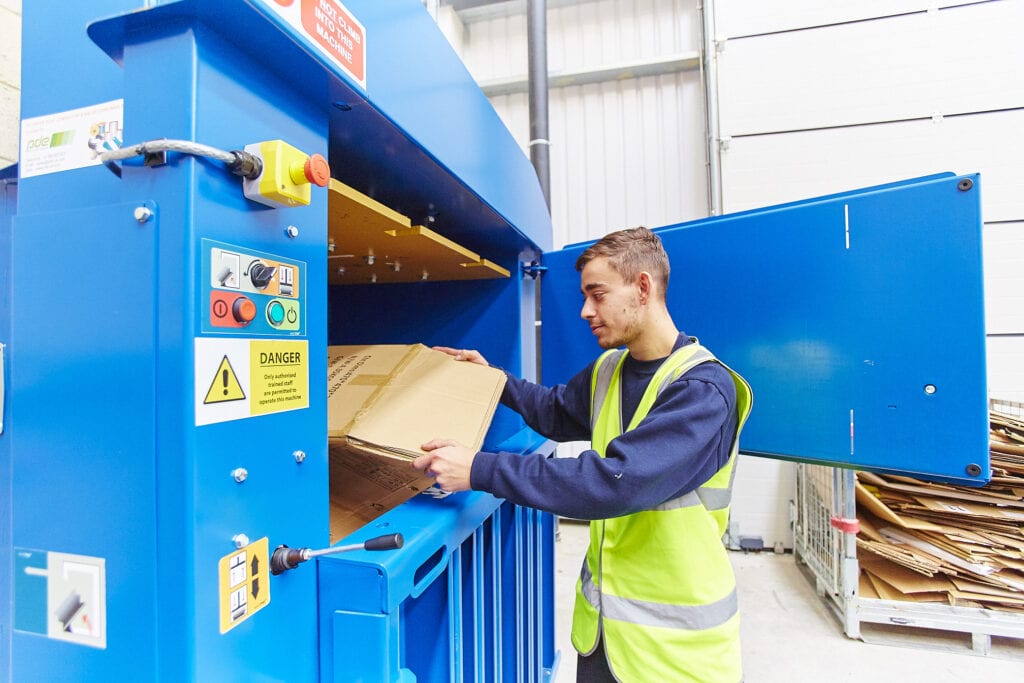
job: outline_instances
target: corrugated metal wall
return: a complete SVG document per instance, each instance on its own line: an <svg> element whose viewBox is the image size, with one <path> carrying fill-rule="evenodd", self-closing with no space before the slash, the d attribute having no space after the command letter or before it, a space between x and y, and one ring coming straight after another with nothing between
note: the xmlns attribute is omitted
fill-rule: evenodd
<svg viewBox="0 0 1024 683"><path fill-rule="evenodd" d="M707 215L703 88L697 61L701 37L695 0L600 0L591 2L551 2L548 17L548 58L553 86L549 96L552 209L555 247L597 237L615 229L643 224L653 227ZM501 84L525 79L527 68L525 3L506 3L477 11L462 12L462 31L456 43L470 71L487 91L511 90ZM491 95L491 102L525 150L529 142L528 100L525 91ZM633 76L646 70L668 71L657 75Z"/></svg>

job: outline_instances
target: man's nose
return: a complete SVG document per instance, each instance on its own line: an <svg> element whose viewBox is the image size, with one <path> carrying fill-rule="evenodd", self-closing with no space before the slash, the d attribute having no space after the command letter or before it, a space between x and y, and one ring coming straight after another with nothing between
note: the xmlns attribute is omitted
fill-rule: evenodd
<svg viewBox="0 0 1024 683"><path fill-rule="evenodd" d="M588 320L594 317L595 313L589 299L584 301L580 314L582 319Z"/></svg>

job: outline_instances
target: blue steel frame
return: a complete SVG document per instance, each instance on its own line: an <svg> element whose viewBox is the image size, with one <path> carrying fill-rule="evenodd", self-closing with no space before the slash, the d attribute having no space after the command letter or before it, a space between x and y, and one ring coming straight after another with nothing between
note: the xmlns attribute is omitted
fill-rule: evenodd
<svg viewBox="0 0 1024 683"><path fill-rule="evenodd" d="M10 432L10 413L7 400L0 400L0 421L3 425L3 431L0 435L0 577L7 577L3 569L13 565L11 536L12 514L12 465L10 453L10 439L4 436ZM0 170L0 290L10 293L12 268L11 253L11 224L17 203L17 165ZM0 678L11 678L11 609L12 587L10 579L4 578L0 580ZM4 396L8 390L10 375L8 369L9 346L11 337L10 297L0 295L0 346L3 350L4 359L0 366L0 383L4 388Z"/></svg>
<svg viewBox="0 0 1024 683"><path fill-rule="evenodd" d="M701 220L658 229L673 264L667 301L677 324L698 338L751 383L755 405L740 442L743 452L981 486L990 477L981 238L980 181L977 175L957 176L947 173L752 211ZM562 382L600 352L585 325L578 320L580 294L556 278L546 278L543 293L545 382ZM551 276L572 273L575 260L589 243L545 255Z"/></svg>
<svg viewBox="0 0 1024 683"><path fill-rule="evenodd" d="M367 26L369 77L365 93L310 49L309 41L281 24L263 0L154 2L137 11L129 2L72 3L32 0L23 10L23 117L33 117L123 98L125 143L169 137L228 149L278 137L309 153L328 153L336 177L417 220L434 219L434 228L517 274L499 283L407 287L414 296L326 287L326 195L315 190L311 206L274 211L243 199L239 182L217 162L173 153L156 169L126 160L120 180L102 165L21 179L11 242L12 275L9 402L13 432L0 437L0 455L11 454L11 531L3 549L76 553L106 560L107 648L72 645L17 628L11 636L10 675L13 680L316 680L336 675L320 668L335 640L326 625L334 608L321 598L316 562L272 579L270 604L223 635L218 631L218 561L232 552L236 533L298 547L328 545L328 484L325 404L327 343L419 341L479 347L511 371L523 371L533 356L533 284L518 278L519 259L531 260L550 244L550 221L531 167L418 1L351 0L344 4ZM310 405L303 409L196 427L194 412L195 340L215 336L203 332L203 238L310 264L305 293L307 341ZM390 517L414 547L440 535L451 586L479 590L483 577L467 568L495 562L521 584L526 569L487 553L526 553L535 569L530 572L527 631L500 639L477 634L475 644L517 647L517 655L483 655L515 661L516 678L546 680L557 660L553 644L551 517L508 507L489 496L473 494L399 507ZM494 421L486 445L531 450L540 445L507 410ZM519 520L503 538L516 547L461 552L462 544L483 534L480 526ZM435 653L402 644L398 669L416 673ZM490 666L451 655L452 681ZM13 620L40 606L15 595ZM451 517L467 535L457 539L438 527ZM154 215L141 225L132 215L141 205ZM237 466L250 472L242 485L230 476ZM5 556L3 584L9 590L11 561ZM470 609L458 592L449 609ZM350 324L352 311L365 311L368 319ZM298 226L298 238L285 237L286 225ZM341 586L322 586L332 601ZM300 465L291 454L298 449L308 454ZM378 559L401 561L401 550Z"/></svg>

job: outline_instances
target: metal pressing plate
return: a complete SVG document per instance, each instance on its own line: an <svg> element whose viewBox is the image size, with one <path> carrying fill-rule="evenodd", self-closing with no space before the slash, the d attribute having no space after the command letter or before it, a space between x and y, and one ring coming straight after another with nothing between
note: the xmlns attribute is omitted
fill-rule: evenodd
<svg viewBox="0 0 1024 683"><path fill-rule="evenodd" d="M412 225L410 219L350 187L332 179L329 187L328 254L328 278L331 285L490 279L509 277L509 271L424 226Z"/></svg>

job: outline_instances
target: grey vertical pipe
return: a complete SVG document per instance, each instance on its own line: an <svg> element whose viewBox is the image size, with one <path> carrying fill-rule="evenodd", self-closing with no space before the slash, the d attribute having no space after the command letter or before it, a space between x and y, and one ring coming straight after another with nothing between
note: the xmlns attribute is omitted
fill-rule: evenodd
<svg viewBox="0 0 1024 683"><path fill-rule="evenodd" d="M528 70L528 88L530 127L530 157L549 211L551 207L550 186L550 145L548 124L547 13L547 0L527 0ZM542 307L540 277L534 279L536 381L542 382Z"/></svg>
<svg viewBox="0 0 1024 683"><path fill-rule="evenodd" d="M714 0L703 0L699 10L701 14L702 48L701 73L704 85L706 146L708 185L708 211L711 216L722 214L721 153L717 85L717 61L718 47L715 35Z"/></svg>
<svg viewBox="0 0 1024 683"><path fill-rule="evenodd" d="M530 156L549 210L551 205L550 194L550 144L548 128L548 90L546 0L527 0L528 68L530 132Z"/></svg>

